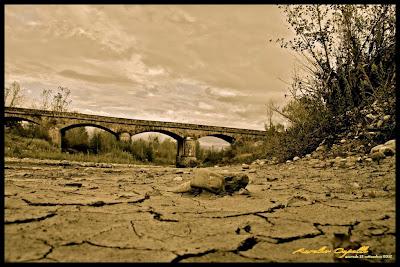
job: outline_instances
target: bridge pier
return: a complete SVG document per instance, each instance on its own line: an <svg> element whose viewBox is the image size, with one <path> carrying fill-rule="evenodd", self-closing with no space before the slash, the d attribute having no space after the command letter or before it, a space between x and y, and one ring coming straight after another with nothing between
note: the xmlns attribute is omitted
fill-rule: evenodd
<svg viewBox="0 0 400 267"><path fill-rule="evenodd" d="M118 138L120 141L125 142L131 142L131 134L127 132L121 132L123 133L119 133Z"/></svg>
<svg viewBox="0 0 400 267"><path fill-rule="evenodd" d="M194 138L190 137L185 137L184 139L178 140L178 145L176 162L176 166L179 167L194 167L197 165L196 152L196 141Z"/></svg>

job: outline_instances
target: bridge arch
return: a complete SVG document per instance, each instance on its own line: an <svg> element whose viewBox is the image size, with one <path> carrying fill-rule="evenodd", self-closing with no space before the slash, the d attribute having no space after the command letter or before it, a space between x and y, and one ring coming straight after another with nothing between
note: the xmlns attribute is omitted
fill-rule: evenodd
<svg viewBox="0 0 400 267"><path fill-rule="evenodd" d="M198 138L208 137L209 136L219 138L231 144L233 144L235 142L235 138L231 136L223 134L208 134L210 135L205 135Z"/></svg>
<svg viewBox="0 0 400 267"><path fill-rule="evenodd" d="M20 116L5 116L5 120L14 121L25 121L33 123L39 125L41 125L41 121L39 119L35 119L30 117Z"/></svg>
<svg viewBox="0 0 400 267"><path fill-rule="evenodd" d="M151 129L147 130L144 130L131 133L131 137L139 134L146 133L150 133L154 132L155 133L159 133L164 134L174 139L178 142L182 141L184 138L180 135L171 131L160 129Z"/></svg>
<svg viewBox="0 0 400 267"><path fill-rule="evenodd" d="M79 127L92 127L99 128L108 132L112 134L118 138L118 133L117 133L105 126L99 124L91 123L74 123L76 124L72 124L65 126L61 127L60 131L63 136L67 130Z"/></svg>

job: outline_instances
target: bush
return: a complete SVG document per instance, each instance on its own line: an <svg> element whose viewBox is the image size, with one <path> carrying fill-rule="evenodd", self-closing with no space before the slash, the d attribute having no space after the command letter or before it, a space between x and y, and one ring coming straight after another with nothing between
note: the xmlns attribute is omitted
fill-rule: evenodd
<svg viewBox="0 0 400 267"><path fill-rule="evenodd" d="M363 116L359 116L358 111L376 101L386 104L386 114L395 114L395 22L395 5L290 5L283 7L288 21L295 33L295 37L291 40L280 39L276 40L282 47L291 49L306 58L304 71L294 77L290 91L293 99L280 111L276 111L290 121L290 125L283 135L274 135L272 128L264 144L264 156L277 156L282 160L309 153L315 149L324 138L329 147L337 136L349 130L353 124L362 123ZM395 134L389 131L384 138L389 138Z"/></svg>

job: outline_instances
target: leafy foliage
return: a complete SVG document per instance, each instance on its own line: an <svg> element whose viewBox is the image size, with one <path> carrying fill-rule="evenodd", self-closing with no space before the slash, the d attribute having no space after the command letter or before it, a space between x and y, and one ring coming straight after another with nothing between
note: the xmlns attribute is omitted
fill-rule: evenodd
<svg viewBox="0 0 400 267"><path fill-rule="evenodd" d="M375 101L386 102L393 113L395 109L395 102L390 100L395 99L395 5L291 5L281 6L289 24L295 33L295 38L288 40L281 38L274 40L283 47L294 51L303 57L303 71L294 75L290 90L293 99L280 110L276 106L274 110L290 121L290 125L285 134L278 139L281 147L279 154L287 158L308 153L317 146L323 138L333 139L338 133L348 130L355 121L348 118L350 114L360 115L358 111ZM266 146L274 146L272 141L267 141Z"/></svg>

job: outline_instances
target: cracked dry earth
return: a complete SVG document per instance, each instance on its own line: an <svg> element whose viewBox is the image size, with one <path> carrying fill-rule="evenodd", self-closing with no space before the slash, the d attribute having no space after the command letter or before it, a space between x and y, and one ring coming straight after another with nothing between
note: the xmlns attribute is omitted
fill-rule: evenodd
<svg viewBox="0 0 400 267"><path fill-rule="evenodd" d="M241 166L208 168L218 172L235 171L249 174L250 182L247 188L251 195L238 194L219 196L204 192L195 196L188 193L173 193L165 190L189 180L193 174L193 169L179 169L167 167L115 165L111 168L87 167L78 165L62 166L55 164L45 164L38 160L5 162L5 262L270 262L333 262L338 260L334 253L304 254L293 252L301 248L310 249L346 247L346 242L370 247L368 255L392 255L391 258L376 258L367 260L374 262L395 262L395 160L393 156L378 164L358 165L352 169L332 167L324 169L315 168L308 161L301 161L290 164L252 166L247 170L242 170ZM340 234L349 236L349 240L340 240ZM176 176L181 176L183 181L174 181Z"/></svg>

